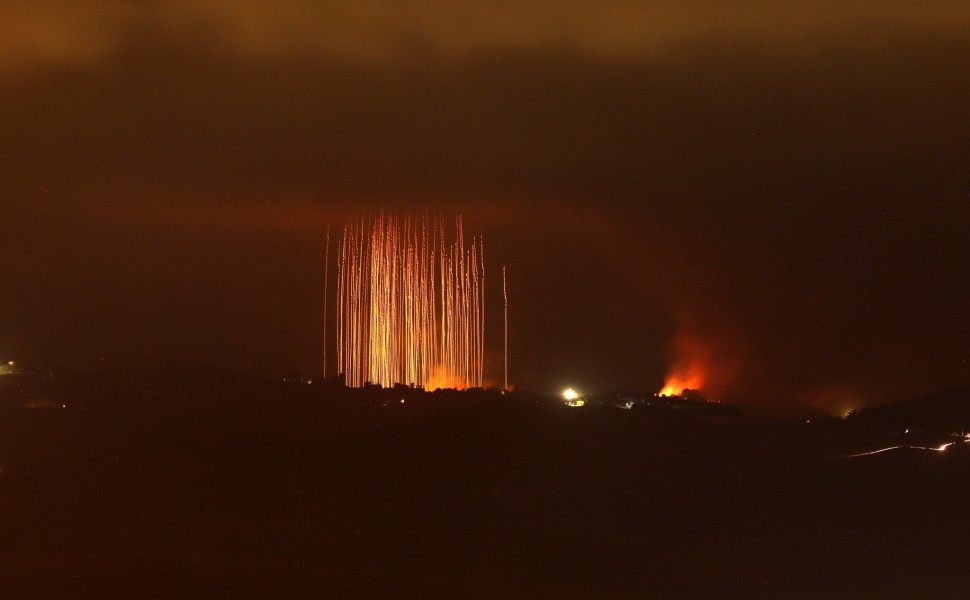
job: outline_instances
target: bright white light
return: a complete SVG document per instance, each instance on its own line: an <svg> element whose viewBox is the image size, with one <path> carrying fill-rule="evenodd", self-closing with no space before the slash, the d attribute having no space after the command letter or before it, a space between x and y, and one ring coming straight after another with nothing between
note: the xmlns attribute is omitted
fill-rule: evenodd
<svg viewBox="0 0 970 600"><path fill-rule="evenodd" d="M576 391L571 388L567 388L563 393L563 398L566 400L573 400L578 399L579 395Z"/></svg>

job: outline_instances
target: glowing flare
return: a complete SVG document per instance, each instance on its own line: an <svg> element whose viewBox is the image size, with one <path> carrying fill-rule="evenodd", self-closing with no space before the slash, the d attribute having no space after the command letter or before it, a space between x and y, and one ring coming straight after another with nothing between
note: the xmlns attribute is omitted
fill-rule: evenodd
<svg viewBox="0 0 970 600"><path fill-rule="evenodd" d="M563 398L566 400L573 400L578 399L579 395L576 391L571 388L567 388L563 393Z"/></svg>

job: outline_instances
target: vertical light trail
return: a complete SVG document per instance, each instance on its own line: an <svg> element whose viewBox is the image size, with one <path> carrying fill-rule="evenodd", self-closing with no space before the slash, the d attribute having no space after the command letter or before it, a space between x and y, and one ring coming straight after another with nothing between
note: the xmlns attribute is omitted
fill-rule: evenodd
<svg viewBox="0 0 970 600"><path fill-rule="evenodd" d="M505 266L503 264L503 289L504 311L504 388L507 392L508 388L508 302L507 295L506 272Z"/></svg>
<svg viewBox="0 0 970 600"><path fill-rule="evenodd" d="M328 342L327 327L328 311L327 302L329 294L329 261L330 239L330 225L328 222L327 228L325 258L325 279L324 306L323 310L324 314L323 343L323 375L325 379L327 375L327 348Z"/></svg>
<svg viewBox="0 0 970 600"><path fill-rule="evenodd" d="M400 383L429 388L444 387L466 388L482 386L484 374L484 249L480 239L474 237L466 246L461 216L456 218L454 238L447 240L443 223L382 215L369 219L363 219L345 228L338 250L337 313L337 365L348 386L359 387L371 382L387 387Z"/></svg>

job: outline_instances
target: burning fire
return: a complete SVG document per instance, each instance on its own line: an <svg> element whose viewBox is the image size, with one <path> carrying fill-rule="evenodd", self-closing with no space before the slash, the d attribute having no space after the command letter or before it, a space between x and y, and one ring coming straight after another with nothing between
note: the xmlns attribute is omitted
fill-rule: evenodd
<svg viewBox="0 0 970 600"><path fill-rule="evenodd" d="M450 375L441 365L435 367L430 377L423 382L424 389L431 391L438 389L464 389L464 381Z"/></svg>
<svg viewBox="0 0 970 600"><path fill-rule="evenodd" d="M676 336L672 343L675 355L674 362L665 378L664 385L657 395L681 395L685 389L696 390L702 390L707 382L709 372L708 363L708 349L697 338L683 334Z"/></svg>
<svg viewBox="0 0 970 600"><path fill-rule="evenodd" d="M660 390L659 395L681 395L685 389L698 390L703 387L705 380L702 370L696 363L690 363L685 366L679 367L667 375L663 388Z"/></svg>

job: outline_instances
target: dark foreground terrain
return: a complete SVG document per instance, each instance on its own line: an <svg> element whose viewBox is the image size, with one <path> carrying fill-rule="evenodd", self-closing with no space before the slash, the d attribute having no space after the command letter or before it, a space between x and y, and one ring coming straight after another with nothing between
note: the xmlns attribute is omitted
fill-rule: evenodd
<svg viewBox="0 0 970 600"><path fill-rule="evenodd" d="M44 393L66 407L24 408L25 398L8 393L0 407L0 582L3 598L673 598L898 598L965 597L969 586L970 466L957 452L892 451L861 459L838 456L887 444L900 434L832 423L819 425L772 425L603 407L572 408L528 397L408 395L405 404L392 392L364 394L311 385L94 381Z"/></svg>

